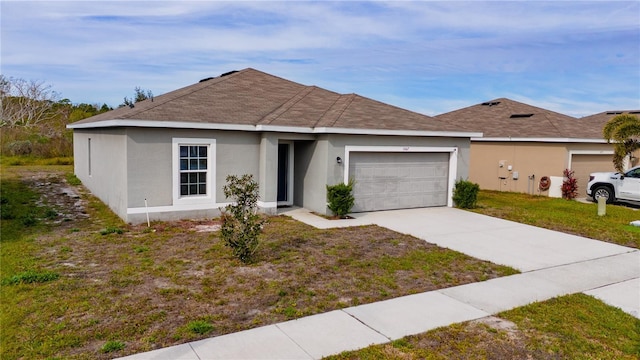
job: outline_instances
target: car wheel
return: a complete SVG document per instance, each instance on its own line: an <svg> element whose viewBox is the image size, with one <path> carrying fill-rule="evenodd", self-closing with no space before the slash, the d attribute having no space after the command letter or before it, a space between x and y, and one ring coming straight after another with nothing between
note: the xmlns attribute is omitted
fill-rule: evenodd
<svg viewBox="0 0 640 360"><path fill-rule="evenodd" d="M606 199L606 203L610 204L614 202L614 196L612 191L610 187L604 186L600 186L595 189L593 193L593 198L597 203L598 198L602 197Z"/></svg>

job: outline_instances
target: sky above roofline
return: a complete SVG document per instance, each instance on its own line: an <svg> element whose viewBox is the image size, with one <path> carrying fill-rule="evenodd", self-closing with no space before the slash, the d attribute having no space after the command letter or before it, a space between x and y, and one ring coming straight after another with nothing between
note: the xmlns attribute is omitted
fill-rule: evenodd
<svg viewBox="0 0 640 360"><path fill-rule="evenodd" d="M584 116L615 109L640 109L640 1L469 1L283 2L265 1L243 2L193 1L189 2L125 1L1 1L0 5L1 47L1 71L4 76L43 81L74 103L105 103L115 107L138 86L159 95L196 82L203 78L249 67L307 85L314 85L341 93L353 93L432 116L497 98L504 97L572 116Z"/></svg>

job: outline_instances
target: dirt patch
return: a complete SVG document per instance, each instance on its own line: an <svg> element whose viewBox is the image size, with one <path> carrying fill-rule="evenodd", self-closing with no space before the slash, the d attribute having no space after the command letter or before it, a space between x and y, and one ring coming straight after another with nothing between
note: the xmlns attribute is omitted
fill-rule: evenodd
<svg viewBox="0 0 640 360"><path fill-rule="evenodd" d="M56 211L55 215L51 214L46 220L52 224L60 224L88 218L87 209L87 201L82 197L86 194L86 190L82 187L70 186L62 172L30 172L22 172L22 178L25 183L33 189L37 190L41 197L35 206L47 206L51 207Z"/></svg>

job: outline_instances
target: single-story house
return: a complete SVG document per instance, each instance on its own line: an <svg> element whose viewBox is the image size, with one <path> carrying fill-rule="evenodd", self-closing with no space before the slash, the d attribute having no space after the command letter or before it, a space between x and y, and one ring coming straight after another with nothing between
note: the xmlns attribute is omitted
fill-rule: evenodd
<svg viewBox="0 0 640 360"><path fill-rule="evenodd" d="M504 98L499 98L436 116L437 119L462 126L463 130L483 133L483 137L472 137L471 142L469 180L478 183L483 189L541 194L560 197L564 169L572 169L578 182L579 196L584 196L590 173L600 171L614 171L612 160L613 146L603 139L602 128L611 117L616 115L611 111L579 119L555 112ZM544 176L551 180L551 186L547 191L540 190L540 181Z"/></svg>
<svg viewBox="0 0 640 360"><path fill-rule="evenodd" d="M214 217L231 200L224 197L223 188L227 175L252 174L259 185L260 209L267 213L275 213L278 206L296 205L327 215L326 186L354 179L355 212L405 208L452 205L452 190L456 179L468 178L470 139L483 136L480 132L463 130L460 125L402 109L354 94L340 94L314 86L307 86L249 68L228 73L140 102L70 124L74 139L75 174L89 190L127 222L138 223L146 221L146 216L160 220Z"/></svg>

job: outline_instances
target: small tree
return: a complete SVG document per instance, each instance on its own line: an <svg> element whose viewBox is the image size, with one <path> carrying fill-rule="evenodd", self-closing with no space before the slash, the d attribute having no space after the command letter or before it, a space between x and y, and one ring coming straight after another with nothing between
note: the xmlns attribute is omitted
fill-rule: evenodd
<svg viewBox="0 0 640 360"><path fill-rule="evenodd" d="M250 263L259 244L258 237L265 222L257 213L258 189L258 185L250 174L246 174L241 177L230 175L226 179L227 184L223 188L224 193L227 198L235 200L233 204L227 205L221 216L222 221L221 232L222 238L226 245L232 249L234 255L244 263Z"/></svg>
<svg viewBox="0 0 640 360"><path fill-rule="evenodd" d="M353 180L350 180L348 184L340 183L332 186L326 185L327 193L328 208L338 217L343 218L351 211L355 200L352 194L353 186Z"/></svg>
<svg viewBox="0 0 640 360"><path fill-rule="evenodd" d="M578 194L578 189L577 180L574 176L574 171L567 169L565 169L563 173L564 177L563 183L561 188L562 192L563 199L571 200L576 198Z"/></svg>
<svg viewBox="0 0 640 360"><path fill-rule="evenodd" d="M457 207L461 208L470 209L476 207L477 200L477 196L480 189L478 184L465 180L459 179L455 184L453 194L453 200Z"/></svg>
<svg viewBox="0 0 640 360"><path fill-rule="evenodd" d="M620 172L624 172L624 159L640 148L640 117L630 114L619 114L609 120L603 129L603 137L609 142L614 142L614 150L613 163L616 169Z"/></svg>
<svg viewBox="0 0 640 360"><path fill-rule="evenodd" d="M151 90L145 90L139 87L135 87L134 91L135 93L134 97L131 99L127 98L129 97L124 97L124 99L123 103L118 106L121 107L125 107L123 106L134 107L135 103L143 101L149 99L153 98L153 94Z"/></svg>

